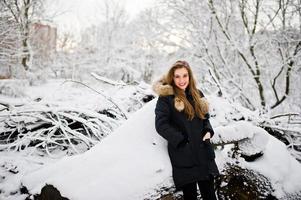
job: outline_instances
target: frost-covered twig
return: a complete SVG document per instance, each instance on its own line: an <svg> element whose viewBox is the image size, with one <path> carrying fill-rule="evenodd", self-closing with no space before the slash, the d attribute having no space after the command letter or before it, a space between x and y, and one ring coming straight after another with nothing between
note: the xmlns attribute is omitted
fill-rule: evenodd
<svg viewBox="0 0 301 200"><path fill-rule="evenodd" d="M1 105L7 108L8 109L12 108L13 107L18 107L24 105L23 103L14 103L16 104L9 102L8 102L4 100L0 100L0 105Z"/></svg>
<svg viewBox="0 0 301 200"><path fill-rule="evenodd" d="M118 121L101 114L96 112L82 109L59 107L49 107L46 105L39 105L38 109L30 108L19 108L10 112L8 111L0 113L0 127L2 127L2 131L0 134L0 150L8 149L21 150L30 147L34 147L33 149L39 149L44 151L50 155L53 150L68 149L73 153L79 153L92 147L104 137L109 134L112 130L118 126Z"/></svg>
<svg viewBox="0 0 301 200"><path fill-rule="evenodd" d="M282 113L284 114L280 114L272 116L270 119L275 119L276 118L290 116L288 117L293 116L300 116L300 114L298 113Z"/></svg>
<svg viewBox="0 0 301 200"><path fill-rule="evenodd" d="M219 93L222 97L223 93L223 90L220 83L217 78L212 72L210 68L209 71L208 69L209 73L214 81L216 85L219 89Z"/></svg>
<svg viewBox="0 0 301 200"><path fill-rule="evenodd" d="M103 93L104 92L100 92L85 84L81 82L72 80L67 80L62 83L63 84L67 82L72 82L77 83L83 85L87 87L93 91L99 94L105 98L107 100L113 104L120 112L125 119L128 119L127 115L123 108L122 108L116 103L111 99L113 98L111 98Z"/></svg>
<svg viewBox="0 0 301 200"><path fill-rule="evenodd" d="M115 86L126 86L126 84L124 82L120 81L116 82L118 81L114 81L105 77L102 77L97 74L93 72L90 74L96 79L105 83Z"/></svg>

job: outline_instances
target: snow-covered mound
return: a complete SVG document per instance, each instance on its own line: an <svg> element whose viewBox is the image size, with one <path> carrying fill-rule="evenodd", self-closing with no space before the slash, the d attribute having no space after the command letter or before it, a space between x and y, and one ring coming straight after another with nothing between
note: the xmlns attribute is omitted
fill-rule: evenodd
<svg viewBox="0 0 301 200"><path fill-rule="evenodd" d="M80 155L64 158L53 164L31 173L22 178L22 182L28 189L31 194L40 193L41 188L47 183L53 185L58 188L62 195L73 200L96 199L108 199L113 200L118 199L130 200L141 199L160 185L171 181L171 168L167 151L165 140L156 133L154 126L154 109L157 99L154 99L134 114L122 125L98 144L88 151ZM301 166L289 153L284 144L271 136L262 129L254 126L247 122L240 122L234 123L229 126L222 126L218 127L218 122L213 116L212 120L216 131L214 142L238 140L244 138L248 138L249 143L245 144L244 148L247 149L259 148L265 154L255 161L250 163L245 162L242 158L241 162L245 167L253 169L261 173L270 179L272 185L275 189L275 196L281 197L288 193L292 193L301 191L301 184L297 181L301 180ZM217 163L221 169L223 165L229 159L223 152L218 150L216 153L217 157ZM212 107L215 107L217 101L213 101Z"/></svg>
<svg viewBox="0 0 301 200"><path fill-rule="evenodd" d="M170 178L171 168L167 153L165 141L156 133L154 126L154 108L156 101L151 101L142 109L136 113L126 122L100 143L85 153L80 155L64 158L58 162L46 167L23 178L23 184L29 189L31 193L39 193L45 183L52 184L60 190L62 195L74 200L95 199L142 199L142 195L148 192L158 184L164 182L166 178Z"/></svg>

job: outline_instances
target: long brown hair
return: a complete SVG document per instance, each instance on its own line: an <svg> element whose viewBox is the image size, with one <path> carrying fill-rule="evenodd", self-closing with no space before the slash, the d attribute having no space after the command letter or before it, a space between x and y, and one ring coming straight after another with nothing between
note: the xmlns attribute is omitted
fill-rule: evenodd
<svg viewBox="0 0 301 200"><path fill-rule="evenodd" d="M202 106L200 93L196 87L196 82L193 76L192 70L187 62L179 60L180 61L175 62L169 70L166 77L166 82L173 87L174 92L176 97L178 97L184 104L184 112L188 117L189 120L192 120L196 114L198 118L204 119L205 114L208 113L208 107L206 107ZM189 101L187 99L184 91L177 87L174 82L174 73L176 69L180 69L181 68L185 68L188 72L189 78L189 82L188 86L187 86L193 98L194 105L191 105Z"/></svg>

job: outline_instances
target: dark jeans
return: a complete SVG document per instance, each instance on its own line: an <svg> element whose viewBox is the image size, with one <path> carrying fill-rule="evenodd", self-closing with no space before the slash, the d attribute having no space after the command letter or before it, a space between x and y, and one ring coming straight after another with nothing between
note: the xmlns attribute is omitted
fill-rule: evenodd
<svg viewBox="0 0 301 200"><path fill-rule="evenodd" d="M214 181L213 177L209 179L211 180L207 180L199 181L197 182L184 185L182 189L184 197L184 200L197 200L197 184L199 187L199 189L203 200L217 200L214 189Z"/></svg>

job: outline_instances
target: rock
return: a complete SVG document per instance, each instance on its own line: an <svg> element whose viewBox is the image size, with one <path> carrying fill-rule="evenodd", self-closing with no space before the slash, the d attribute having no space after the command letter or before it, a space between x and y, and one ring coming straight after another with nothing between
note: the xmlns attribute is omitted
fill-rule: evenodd
<svg viewBox="0 0 301 200"><path fill-rule="evenodd" d="M156 97L153 95L145 95L142 99L143 102L146 103L150 101Z"/></svg>
<svg viewBox="0 0 301 200"><path fill-rule="evenodd" d="M261 174L257 172L248 169L244 169L236 165L228 164L224 169L221 174L217 181L217 194L219 200L238 200L261 199L266 199L273 200L277 198L272 195L273 189L268 179Z"/></svg>
<svg viewBox="0 0 301 200"><path fill-rule="evenodd" d="M61 196L60 191L52 185L50 185L46 184L41 190L41 194L39 195L35 195L34 198L36 200L69 200L68 198Z"/></svg>

